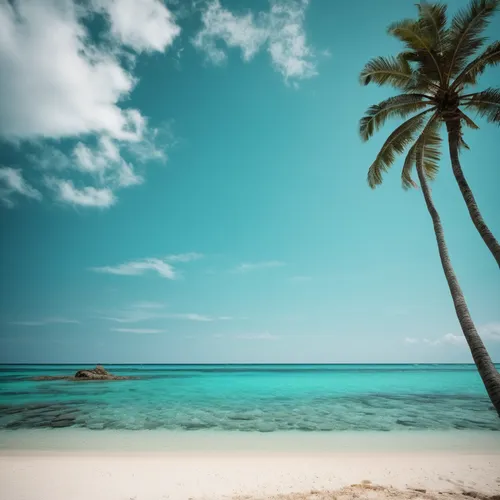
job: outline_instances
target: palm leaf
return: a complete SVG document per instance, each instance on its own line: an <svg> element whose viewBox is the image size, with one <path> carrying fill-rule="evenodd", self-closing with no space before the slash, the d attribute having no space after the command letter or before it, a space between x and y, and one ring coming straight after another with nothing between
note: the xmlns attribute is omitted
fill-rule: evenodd
<svg viewBox="0 0 500 500"><path fill-rule="evenodd" d="M407 19L391 24L388 29L388 32L406 44L408 50L406 53L406 59L418 63L419 72L431 80L442 83L443 78L438 55L435 49L435 35L429 28L429 23L420 20L416 21Z"/></svg>
<svg viewBox="0 0 500 500"><path fill-rule="evenodd" d="M413 72L408 62L404 59L400 57L378 57L369 61L365 66L360 75L360 80L361 84L366 85L373 82L380 86L387 84L399 89L406 90L413 78Z"/></svg>
<svg viewBox="0 0 500 500"><path fill-rule="evenodd" d="M365 115L360 122L360 134L364 142L372 136L375 131L382 127L386 120L392 117L398 117L405 118L409 115L431 104L431 101L424 101L424 96L415 94L405 94L393 97L372 106L366 111Z"/></svg>
<svg viewBox="0 0 500 500"><path fill-rule="evenodd" d="M469 116L464 113L459 109L458 112L462 123L466 126L474 130L478 130L480 128L479 127ZM461 132L459 136L459 141L458 145L459 149L460 149L464 148L468 150L470 149L468 145L463 138L463 134Z"/></svg>
<svg viewBox="0 0 500 500"><path fill-rule="evenodd" d="M404 163L402 171L402 183L403 189L407 190L411 188L417 188L418 186L413 180L411 174L416 161L416 152L417 142L415 142L408 152L406 157Z"/></svg>
<svg viewBox="0 0 500 500"><path fill-rule="evenodd" d="M460 110L458 110L461 119L465 124L465 125L472 129L477 130L479 129L479 126L468 116Z"/></svg>
<svg viewBox="0 0 500 500"><path fill-rule="evenodd" d="M446 29L447 17L446 12L447 8L446 5L437 3L435 4L430 4L426 2L422 2L416 5L419 11L419 22L422 29L432 41L432 45L437 53L439 55L443 55L447 48L448 33Z"/></svg>
<svg viewBox="0 0 500 500"><path fill-rule="evenodd" d="M484 91L477 93L471 95L463 104L464 108L475 110L479 116L486 118L488 122L496 123L500 124L500 89L490 88Z"/></svg>
<svg viewBox="0 0 500 500"><path fill-rule="evenodd" d="M447 82L453 76L458 74L464 66L469 58L473 56L476 52L483 44L486 39L480 35L487 26L491 17L499 6L500 0L471 0L469 6L459 11L453 19L449 32L449 51L445 57L449 62L447 69Z"/></svg>
<svg viewBox="0 0 500 500"><path fill-rule="evenodd" d="M382 174L387 171L394 162L397 154L401 154L413 141L415 136L422 127L426 114L434 108L422 112L406 121L402 124L388 137L370 168L368 172L367 180L370 187L373 188L382 183Z"/></svg>
<svg viewBox="0 0 500 500"><path fill-rule="evenodd" d="M475 84L478 76L480 76L488 66L494 66L500 63L500 42L498 41L493 43L479 56L467 65L463 70L456 78L452 86L452 90L456 88L460 85L469 84Z"/></svg>
<svg viewBox="0 0 500 500"><path fill-rule="evenodd" d="M440 148L442 140L439 132L440 122L436 120L432 120L432 125L428 131L419 138L419 144L422 148L422 155L424 172L428 180L432 181L436 178L439 168L439 162L441 158L441 152Z"/></svg>
<svg viewBox="0 0 500 500"><path fill-rule="evenodd" d="M408 152L402 170L402 185L405 190L414 187L418 187L412 178L412 172L416 162L416 158L417 148L421 147L424 172L427 178L431 181L435 179L439 168L441 137L439 133L441 122L437 119L437 115L433 115L428 122L418 138Z"/></svg>

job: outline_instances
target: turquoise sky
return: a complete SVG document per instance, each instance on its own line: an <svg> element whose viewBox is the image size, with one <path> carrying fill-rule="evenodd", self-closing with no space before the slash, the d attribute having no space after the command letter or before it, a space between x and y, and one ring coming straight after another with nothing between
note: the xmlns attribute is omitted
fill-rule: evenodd
<svg viewBox="0 0 500 500"><path fill-rule="evenodd" d="M390 89L359 86L358 74L370 57L394 54L401 47L384 32L389 23L415 14L414 0L349 2L282 0L271 1L173 2L145 1L153 19L134 10L138 5L124 0L118 13L102 0L77 11L48 0L42 16L32 0L15 1L18 16L13 16L9 2L0 0L0 182L2 242L0 252L0 362L178 363L249 362L470 362L437 254L432 225L419 190L404 192L400 185L400 160L375 192L366 186L366 172L391 128L389 124L366 145L358 137L358 121L367 107L392 94ZM475 321L495 361L500 361L500 273L470 220L445 154L432 193L444 224L451 257ZM463 167L483 214L492 231L500 238L500 139L498 127L479 121L482 130L466 133L471 150L463 154ZM484 76L480 87L499 85L499 69ZM489 28L489 34L500 33L499 14ZM467 2L448 2L451 13Z"/></svg>

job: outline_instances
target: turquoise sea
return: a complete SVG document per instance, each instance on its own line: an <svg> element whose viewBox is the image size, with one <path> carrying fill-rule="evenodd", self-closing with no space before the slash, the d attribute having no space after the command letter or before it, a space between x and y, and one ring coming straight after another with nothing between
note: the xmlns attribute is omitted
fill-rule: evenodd
<svg viewBox="0 0 500 500"><path fill-rule="evenodd" d="M288 431L349 431L444 430L451 429L500 431L500 420L491 405L474 366L470 365L363 365L104 365L113 374L139 377L133 380L105 382L31 381L31 377L42 375L71 375L83 365L0 365L0 429L72 428L101 429L161 429L194 431L202 429L259 432Z"/></svg>

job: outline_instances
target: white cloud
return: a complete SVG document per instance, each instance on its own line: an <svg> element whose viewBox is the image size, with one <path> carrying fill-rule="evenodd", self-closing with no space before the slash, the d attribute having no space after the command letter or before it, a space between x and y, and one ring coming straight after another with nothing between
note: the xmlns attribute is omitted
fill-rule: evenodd
<svg viewBox="0 0 500 500"><path fill-rule="evenodd" d="M107 188L96 188L92 186L87 186L80 189L76 188L71 180L65 180L49 176L46 180L47 185L53 189L56 193L57 199L62 202L76 206L89 207L95 207L106 208L112 206L116 201L115 195L111 189Z"/></svg>
<svg viewBox="0 0 500 500"><path fill-rule="evenodd" d="M118 323L136 323L146 321L164 319L200 322L225 321L235 319L228 315L213 316L196 313L182 313L167 311L164 304L155 302L143 301L133 304L128 308L113 311L104 316L101 316L102 319Z"/></svg>
<svg viewBox="0 0 500 500"><path fill-rule="evenodd" d="M122 109L118 104L121 99L129 94L135 83L134 79L109 52L102 51L93 46L72 2L68 1L46 0L42 2L34 0L19 0L14 2L15 8L8 2L0 3L0 69L2 76L0 87L0 134L7 138L18 139L31 139L39 137L65 137L95 132L105 132L114 137L125 139L137 138L130 109Z"/></svg>
<svg viewBox="0 0 500 500"><path fill-rule="evenodd" d="M136 174L132 166L128 162L123 161L118 171L118 175L117 182L120 187L127 187L142 184L144 180L141 176Z"/></svg>
<svg viewBox="0 0 500 500"><path fill-rule="evenodd" d="M145 52L156 51L162 52L171 45L180 32L180 28L176 25L171 13L162 1L158 0L92 0L97 9L104 11L107 15L111 24L111 34L124 45L128 46L138 52L147 51Z"/></svg>
<svg viewBox="0 0 500 500"><path fill-rule="evenodd" d="M129 323L136 323L144 321L148 321L163 318L163 314L153 310L145 308L133 308L127 310L111 312L109 316L102 316L101 319L118 323L126 324Z"/></svg>
<svg viewBox="0 0 500 500"><path fill-rule="evenodd" d="M37 320L14 321L10 323L11 325L28 326L41 326L51 324L79 324L79 321L62 317L50 317Z"/></svg>
<svg viewBox="0 0 500 500"><path fill-rule="evenodd" d="M203 254L195 252L187 252L189 253L179 254L167 255L164 259L170 262L188 262L196 260L203 258Z"/></svg>
<svg viewBox="0 0 500 500"><path fill-rule="evenodd" d="M241 49L243 59L248 61L258 52L268 36L267 29L257 26L252 13L249 13L238 16L221 7L219 0L214 0L207 7L202 16L203 28L197 35L194 40L194 45L199 48L204 50L211 61L217 64L223 62L227 57L225 51L217 47L217 40L221 39L225 42L227 46L232 48L237 47Z"/></svg>
<svg viewBox="0 0 500 500"><path fill-rule="evenodd" d="M213 337L218 338L232 338L244 340L261 340L268 341L277 340L281 337L265 332L259 333L247 333L229 334L227 335L219 333L214 334Z"/></svg>
<svg viewBox="0 0 500 500"><path fill-rule="evenodd" d="M466 341L464 336L462 335L455 335L451 333L449 333L445 335L440 340L442 343L456 345L465 345Z"/></svg>
<svg viewBox="0 0 500 500"><path fill-rule="evenodd" d="M7 207L13 207L15 203L11 200L12 195L21 195L32 199L41 200L42 196L40 192L28 184L23 177L22 173L19 169L15 169L10 167L0 167L0 199Z"/></svg>
<svg viewBox="0 0 500 500"><path fill-rule="evenodd" d="M414 344L419 342L419 340L415 338L413 338L407 337L406 339L405 337L405 342L410 344Z"/></svg>
<svg viewBox="0 0 500 500"><path fill-rule="evenodd" d="M132 164L124 159L123 152L127 152L140 164L153 160L165 161L166 156L155 142L160 131L158 128L147 132L142 141L138 143L134 142L118 141L107 135L102 135L98 138L95 147L88 143L78 142L74 148L71 155L66 155L50 146L40 148L39 154L30 157L32 163L40 166L45 170L53 169L58 171L58 175L62 175L63 171L76 171L90 178L97 186L86 186L80 190L84 196L75 195L72 181L67 181L63 179L47 176L49 187L55 188L59 201L75 205L101 207L112 206L116 200L114 190L138 185L144 183L144 177L136 173L135 168Z"/></svg>
<svg viewBox="0 0 500 500"><path fill-rule="evenodd" d="M194 313L173 313L169 314L165 314L163 317L173 319L186 320L200 322L209 322L214 321L214 318L205 315Z"/></svg>
<svg viewBox="0 0 500 500"><path fill-rule="evenodd" d="M77 169L87 173L102 174L115 163L120 163L124 161L119 151L117 144L108 136L100 136L97 148L93 149L87 145L80 142L76 145L73 151L74 159L74 163Z"/></svg>
<svg viewBox="0 0 500 500"><path fill-rule="evenodd" d="M447 333L441 337L433 339L423 338L421 341L424 344L432 346L445 345L466 346L467 342L463 334L459 334ZM500 323L496 322L492 322L478 327L477 329L480 336L484 339L500 342ZM406 338L405 342L414 344L420 342L419 338Z"/></svg>
<svg viewBox="0 0 500 500"><path fill-rule="evenodd" d="M110 328L111 331L127 333L142 334L154 334L163 333L166 331L164 330L159 329L137 328Z"/></svg>
<svg viewBox="0 0 500 500"><path fill-rule="evenodd" d="M434 346L437 345L441 343L441 339L430 340L430 339L425 338L421 341L425 344L432 345Z"/></svg>
<svg viewBox="0 0 500 500"><path fill-rule="evenodd" d="M162 259L156 258L146 258L128 262L114 266L110 266L94 267L90 269L96 272L119 275L134 276L142 275L149 271L157 272L159 276L172 280L177 278L179 274L171 263L185 263L202 258L203 254L195 252L168 255Z"/></svg>
<svg viewBox="0 0 500 500"><path fill-rule="evenodd" d="M263 332L265 333L247 334L239 334L236 336L238 339L251 340L276 340L280 338L279 336L273 335L267 332Z"/></svg>
<svg viewBox="0 0 500 500"><path fill-rule="evenodd" d="M274 68L282 74L286 81L309 78L317 74L314 53L307 43L303 24L308 0L272 0L269 12L260 12L257 17L251 13L235 14L222 7L219 0L212 0L208 5L202 16L203 27L193 40L194 45L205 52L210 60L216 64L222 63L227 57L226 52L216 44L221 40L230 48L236 47L240 49L244 60L249 61L257 52L266 46Z"/></svg>
<svg viewBox="0 0 500 500"><path fill-rule="evenodd" d="M303 25L307 1L295 2L288 1L286 2L276 2L272 5L269 20L269 45L268 49L275 67L283 75L285 80L309 78L317 74L316 68L311 48L307 44Z"/></svg>
<svg viewBox="0 0 500 500"><path fill-rule="evenodd" d="M103 273L128 276L137 276L142 275L149 271L155 272L161 277L172 280L176 278L176 273L173 267L168 263L163 260L156 258L148 258L140 260L127 262L116 266L107 266L90 268L92 271Z"/></svg>
<svg viewBox="0 0 500 500"><path fill-rule="evenodd" d="M36 142L32 144L37 150L33 153L28 153L26 156L27 160L35 167L45 171L62 171L71 168L73 163L73 159L58 149L43 142Z"/></svg>
<svg viewBox="0 0 500 500"><path fill-rule="evenodd" d="M0 136L11 141L38 141L85 138L85 142L77 143L72 157L47 144L47 154L31 155L28 159L39 168L57 170L60 174L72 168L93 178L77 190L71 179L54 179L51 185L60 201L87 207L104 207L114 204L116 189L141 184L144 178L135 172L133 165L124 159L121 151L127 151L134 160L166 159L165 153L157 147L159 129L151 128L140 111L124 104L138 81L133 68L136 54L142 52L165 51L181 31L162 0L91 0L85 4L72 0L16 0L12 2L0 1ZM104 14L110 22L105 26L99 42L87 31L87 22L96 14ZM123 51L124 46L130 47L135 53ZM94 148L86 141L98 143ZM33 188L32 197L39 192Z"/></svg>
<svg viewBox="0 0 500 500"><path fill-rule="evenodd" d="M247 263L243 263L236 267L233 271L235 273L247 273L252 271L271 268L280 267L285 265L285 263L280 261L263 261L261 262Z"/></svg>
<svg viewBox="0 0 500 500"><path fill-rule="evenodd" d="M491 340L500 342L500 322L493 322L484 325L479 328L479 332L482 337Z"/></svg>
<svg viewBox="0 0 500 500"><path fill-rule="evenodd" d="M216 319L209 316L196 313L166 313L143 310L131 309L132 310L119 311L116 315L104 317L102 319L119 323L134 323L156 319L165 319L182 320L198 322L210 322Z"/></svg>

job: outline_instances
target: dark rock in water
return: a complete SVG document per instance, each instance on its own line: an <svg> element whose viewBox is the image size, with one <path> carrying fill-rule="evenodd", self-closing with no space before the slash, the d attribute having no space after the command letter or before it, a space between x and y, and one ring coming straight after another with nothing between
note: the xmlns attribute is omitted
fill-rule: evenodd
<svg viewBox="0 0 500 500"><path fill-rule="evenodd" d="M196 430L212 428L213 426L214 425L206 422L202 422L199 418L195 418L190 421L183 424L182 427L187 430Z"/></svg>
<svg viewBox="0 0 500 500"><path fill-rule="evenodd" d="M22 407L11 407L13 408L8 408L4 410L2 408L2 415L11 415L21 413L26 410Z"/></svg>
<svg viewBox="0 0 500 500"><path fill-rule="evenodd" d="M107 381L120 380L128 380L133 379L138 377L133 377L117 376L112 374L106 370L100 365L98 365L93 369L86 369L77 371L74 376L41 376L30 378L30 380L39 381L69 380L72 381L88 381L103 380Z"/></svg>
<svg viewBox="0 0 500 500"><path fill-rule="evenodd" d="M396 422L397 424L409 427L415 426L416 424L416 422L408 420L397 419Z"/></svg>
<svg viewBox="0 0 500 500"><path fill-rule="evenodd" d="M13 430L20 429L22 426L21 422L17 421L16 421L8 423L5 427L8 429L12 429Z"/></svg>
<svg viewBox="0 0 500 500"><path fill-rule="evenodd" d="M75 420L73 419L62 419L58 420L53 420L50 424L50 426L55 428L68 427L72 426L75 422Z"/></svg>
<svg viewBox="0 0 500 500"><path fill-rule="evenodd" d="M80 370L75 373L75 378L81 379L79 378L91 379L98 379L114 377L100 365L97 365L96 368L89 370Z"/></svg>
<svg viewBox="0 0 500 500"><path fill-rule="evenodd" d="M255 420L256 417L254 415L247 413L237 413L233 414L229 414L227 418L231 420L240 421L246 421Z"/></svg>

